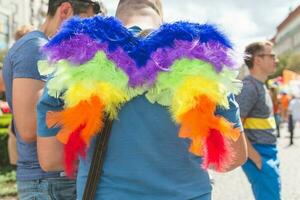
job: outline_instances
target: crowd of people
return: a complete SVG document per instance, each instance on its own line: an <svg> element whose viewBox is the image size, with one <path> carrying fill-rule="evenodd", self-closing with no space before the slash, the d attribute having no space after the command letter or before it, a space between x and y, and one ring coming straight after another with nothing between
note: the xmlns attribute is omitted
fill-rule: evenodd
<svg viewBox="0 0 300 200"><path fill-rule="evenodd" d="M244 60L251 74L242 80L243 85L238 93L239 84L232 83L230 54L231 48L230 42L216 27L185 22L164 24L163 15L163 6L161 0L120 0L114 17L105 17L106 13L105 5L98 1L90 0L49 0L46 20L37 31L26 25L16 36L16 42L9 50L4 61L3 75L7 100L13 115L12 137L15 136L18 150L17 173L18 196L21 200L40 199L66 199L179 200L211 200L212 187L207 168L225 173L241 166L249 181L256 200L281 200L281 183L277 144L279 133L279 118L286 120L292 115L292 125L300 119L299 112L293 112L300 107L300 100L297 96L286 105L283 94L280 104L275 89L270 93L265 84L267 77L276 71L277 58L271 42L256 42L246 46ZM228 66L228 72L223 71Z"/></svg>
<svg viewBox="0 0 300 200"><path fill-rule="evenodd" d="M300 118L299 113L300 113L299 100L300 96L297 93L293 92L290 96L287 92L283 91L280 92L278 87L273 86L269 89L273 104L273 108L276 125L277 133L277 137L281 137L280 130L283 129L287 129L290 134L289 139L290 137L290 145L294 144L293 140L294 138L294 130L298 122L299 123L300 122Z"/></svg>

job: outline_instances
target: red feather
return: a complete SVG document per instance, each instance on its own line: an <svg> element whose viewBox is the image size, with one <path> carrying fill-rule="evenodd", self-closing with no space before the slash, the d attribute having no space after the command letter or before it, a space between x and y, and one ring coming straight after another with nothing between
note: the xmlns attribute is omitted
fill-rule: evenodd
<svg viewBox="0 0 300 200"><path fill-rule="evenodd" d="M86 155L86 145L84 141L80 136L81 131L85 128L85 125L80 125L79 127L70 134L70 137L68 141L65 145L64 149L65 155L65 171L67 175L67 176L72 177L74 176L74 172L77 167L78 161L78 157L80 156L85 157Z"/></svg>
<svg viewBox="0 0 300 200"><path fill-rule="evenodd" d="M208 137L205 139L204 144L204 155L203 168L206 169L210 167L212 167L217 171L223 171L230 163L232 159L232 154L231 149L228 143L225 139L224 137L218 130L214 129L210 129Z"/></svg>

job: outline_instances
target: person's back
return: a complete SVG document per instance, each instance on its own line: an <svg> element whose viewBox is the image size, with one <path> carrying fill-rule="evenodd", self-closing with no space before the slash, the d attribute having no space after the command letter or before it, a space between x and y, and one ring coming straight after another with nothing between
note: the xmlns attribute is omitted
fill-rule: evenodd
<svg viewBox="0 0 300 200"><path fill-rule="evenodd" d="M123 107L118 116L118 120L114 120L100 181L100 183L97 188L96 199L116 199L131 200L135 199L156 200L167 200L197 199L210 193L211 187L207 172L200 167L200 158L189 153L188 151L189 141L178 138L178 134L179 127L175 125L170 116L167 109L157 104L150 103L144 96L140 96L131 101ZM77 183L78 198L82 197L84 184L87 178L92 153L94 149L94 139L89 150L87 160L81 160L78 173Z"/></svg>
<svg viewBox="0 0 300 200"><path fill-rule="evenodd" d="M77 29L83 34L82 39L90 41L91 47L86 49L94 53L92 57L78 59L73 56L77 52L65 55L56 55L52 58L58 60L65 56L72 63L80 63L79 69L84 66L92 66L96 61L98 67L92 73L98 75L90 78L96 78L102 86L108 85L118 80L117 87L122 86L125 80L126 89L116 90L115 85L101 97L106 98L106 103L110 105L109 98L112 94L114 101L122 96L122 90L130 95L117 114L117 118L113 122L111 133L100 179L98 185L95 199L112 199L137 200L141 199L170 200L181 200L185 199L206 200L211 199L211 186L207 171L201 168L202 158L191 153L191 141L177 134L181 130L170 113L170 106L171 92L161 91L165 94L161 96L152 95L155 89L138 88L142 84L155 87L153 81L158 72L162 74L164 69L162 65L166 64L170 67L168 62L164 63L163 58L157 63L152 59L154 55L158 55L160 51L156 52L145 42L164 42L164 38L158 36L161 30L156 30L161 23L160 15L149 6L153 1L126 1L119 1L127 4L125 8L137 8L129 4L136 2L143 8L141 14L136 10L125 9L121 12L129 13L134 12L133 17L137 22L132 19L130 14L123 19L119 16L128 30L120 26L118 21L112 18L105 19L97 18L78 23L75 20L73 24L98 23L99 27L118 27L112 31L110 29L102 30L100 35L97 29L92 33L87 30ZM63 72L59 74L55 74L53 79L48 82L47 87L37 107L40 124L39 130L42 136L56 136L64 141L63 133L65 126L61 126L60 132L45 128L45 120L49 128L56 123L55 117L62 116L64 103L53 96L53 86L61 77L68 74ZM81 159L78 169L77 182L78 199L82 199L93 153L95 149L95 136L89 145L87 159ZM229 110L218 108L215 114L223 116L237 127L241 126L236 104L232 95L228 97ZM239 139L240 148L236 155L237 160L233 162L235 167L243 163L244 151L243 135ZM100 41L107 40L108 45L100 46L99 52L94 52L90 36L103 37ZM144 29L153 29L156 31L145 38L135 35ZM77 106L84 105L92 100L83 100L78 104L74 104L66 110L73 112ZM45 47L54 51L58 46L55 39ZM70 39L63 44L72 46L74 40ZM76 137L77 130L69 135L69 139ZM132 46L140 42L145 48ZM230 123L231 130L240 132L239 128L235 129ZM101 105L93 106L93 110L100 109ZM51 115L50 109L60 111ZM107 54L108 60L103 57L103 51ZM134 66L140 64L140 72ZM90 59L94 60L87 65L86 62ZM115 109L108 106L108 112ZM142 57L132 57L135 53ZM152 62L150 71L147 65ZM64 30L70 30L67 24ZM186 75L179 75L179 80ZM172 90L169 85L165 90ZM206 124L206 117L202 122ZM116 101L113 105L119 105ZM84 113L90 113L86 109ZM95 97L92 101L97 102ZM82 125L79 129L86 127ZM234 145L235 150L239 149ZM142 20L145 15L146 20ZM126 74L125 79L122 74ZM191 26L200 26L187 24ZM227 103L226 92L225 97Z"/></svg>

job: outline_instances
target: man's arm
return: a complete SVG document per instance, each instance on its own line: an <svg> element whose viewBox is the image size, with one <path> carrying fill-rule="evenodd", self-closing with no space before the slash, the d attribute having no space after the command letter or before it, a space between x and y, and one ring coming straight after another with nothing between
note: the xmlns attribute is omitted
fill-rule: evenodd
<svg viewBox="0 0 300 200"><path fill-rule="evenodd" d="M261 157L260 155L255 149L247 137L245 137L247 145L248 157L251 161L252 160L258 169L261 169L262 165ZM244 118L242 118L242 122L244 122Z"/></svg>
<svg viewBox="0 0 300 200"><path fill-rule="evenodd" d="M41 92L42 88L45 86L43 81L45 77L41 76L38 71L37 62L43 57L40 51L40 44L45 40L37 37L38 38L33 38L27 41L19 47L16 51L12 53L10 60L12 64L13 75L12 88L12 107L15 124L19 134L21 138L25 142L32 142L36 141L36 111L35 107Z"/></svg>
<svg viewBox="0 0 300 200"><path fill-rule="evenodd" d="M251 143L247 137L246 136L247 147L248 155L249 159L253 161L257 168L260 169L262 168L262 162L260 154L256 151Z"/></svg>
<svg viewBox="0 0 300 200"><path fill-rule="evenodd" d="M37 139L38 157L40 165L43 170L47 172L52 171L63 171L64 167L64 149L63 144L59 142L56 138L57 137L39 137L38 135Z"/></svg>
<svg viewBox="0 0 300 200"><path fill-rule="evenodd" d="M227 172L232 170L244 164L247 159L248 155L246 141L241 122L240 116L239 107L235 99L233 94L228 95L229 109L225 109L217 108L216 114L225 117L229 122L234 123L236 128L240 128L241 132L240 137L235 141L228 139L227 140L230 146L233 156L232 162L224 169L223 168L223 172Z"/></svg>
<svg viewBox="0 0 300 200"><path fill-rule="evenodd" d="M241 132L240 136L237 141L229 140L228 141L229 144L232 150L234 156L232 162L227 166L226 167L223 172L227 172L233 170L238 167L239 167L245 163L247 159L247 155L250 153L247 150L247 144L246 140L247 140L243 132Z"/></svg>
<svg viewBox="0 0 300 200"><path fill-rule="evenodd" d="M60 99L49 96L47 88L45 88L43 92L37 105L37 120L38 124L37 131L38 136L37 139L37 146L39 162L41 167L44 171L62 171L64 168L64 148L63 144L59 142L55 136L59 130L59 128L51 128L47 127L46 122L46 116L48 111L59 111L63 109L63 103Z"/></svg>
<svg viewBox="0 0 300 200"><path fill-rule="evenodd" d="M243 88L241 92L236 98L240 108L240 112L242 124L244 124L245 119L249 114L255 105L256 102L258 97L258 93L255 85L250 81L251 82L248 81L244 82ZM258 169L261 169L262 164L261 160L261 156L259 154L254 148L250 141L249 141L248 137L245 137L247 145L248 158L254 162Z"/></svg>
<svg viewBox="0 0 300 200"><path fill-rule="evenodd" d="M28 78L17 78L13 80L13 90L12 95L13 103L12 101L13 107L13 114L17 129L21 138L26 142L32 142L36 141L36 104L39 98L42 88L43 90L44 82Z"/></svg>

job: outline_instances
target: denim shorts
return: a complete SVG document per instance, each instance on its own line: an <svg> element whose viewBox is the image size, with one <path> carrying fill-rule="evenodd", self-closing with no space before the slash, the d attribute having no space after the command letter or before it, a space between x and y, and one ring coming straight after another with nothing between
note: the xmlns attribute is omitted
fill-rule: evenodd
<svg viewBox="0 0 300 200"><path fill-rule="evenodd" d="M27 181L17 181L18 195L20 200L75 200L76 198L76 184L75 180L71 180L63 177L59 178L50 178L37 180Z"/></svg>

